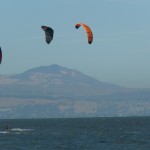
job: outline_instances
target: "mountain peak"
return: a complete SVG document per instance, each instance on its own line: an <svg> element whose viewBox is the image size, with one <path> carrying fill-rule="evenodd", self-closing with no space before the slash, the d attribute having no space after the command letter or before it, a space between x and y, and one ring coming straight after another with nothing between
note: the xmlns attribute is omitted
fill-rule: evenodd
<svg viewBox="0 0 150 150"><path fill-rule="evenodd" d="M54 72L52 73L56 72L55 73L60 71L62 67L56 64L52 64L54 65L46 66L42 66L31 69L25 72L28 73L49 73Z"/></svg>
<svg viewBox="0 0 150 150"><path fill-rule="evenodd" d="M56 64L54 64L49 66L48 67L49 71L56 72L54 73L61 72L59 71L65 68L61 66Z"/></svg>
<svg viewBox="0 0 150 150"><path fill-rule="evenodd" d="M38 73L50 74L51 73L59 73L61 69L62 70L64 68L66 68L59 65L55 64L52 65L48 66L42 66L31 69L28 70L20 74L21 75L27 75L25 76Z"/></svg>
<svg viewBox="0 0 150 150"><path fill-rule="evenodd" d="M50 74L54 76L61 75L62 75L77 74L75 73L80 74L81 74L79 71L67 68L68 67L65 67L55 64L47 66L42 66L31 69L28 70L20 74L15 75L11 78L24 79L22 80L26 79L25 80L30 78L32 76L36 74L42 74L49 75L47 74L51 75Z"/></svg>

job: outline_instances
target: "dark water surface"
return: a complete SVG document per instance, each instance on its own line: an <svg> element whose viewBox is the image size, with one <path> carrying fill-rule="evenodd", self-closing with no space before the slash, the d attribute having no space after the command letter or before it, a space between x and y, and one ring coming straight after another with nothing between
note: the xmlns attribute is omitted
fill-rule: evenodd
<svg viewBox="0 0 150 150"><path fill-rule="evenodd" d="M65 119L24 119L4 120L0 120L0 126L1 124L0 133L0 150L150 150L150 117L127 117L123 118L87 118ZM11 131L7 131L3 128L6 124L11 127Z"/></svg>

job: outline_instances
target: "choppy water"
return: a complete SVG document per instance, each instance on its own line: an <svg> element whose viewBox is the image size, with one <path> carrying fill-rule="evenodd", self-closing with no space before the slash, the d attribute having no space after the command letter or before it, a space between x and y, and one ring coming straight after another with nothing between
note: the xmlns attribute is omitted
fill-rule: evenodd
<svg viewBox="0 0 150 150"><path fill-rule="evenodd" d="M28 119L4 120L0 120L0 126L1 124L0 133L0 150L150 150L150 117L132 117L128 118L93 118L59 119ZM11 127L11 131L7 131L3 128L6 124Z"/></svg>

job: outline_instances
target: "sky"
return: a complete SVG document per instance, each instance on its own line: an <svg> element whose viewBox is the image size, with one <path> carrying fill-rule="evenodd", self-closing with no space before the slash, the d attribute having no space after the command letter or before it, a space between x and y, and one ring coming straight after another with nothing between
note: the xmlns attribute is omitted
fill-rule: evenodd
<svg viewBox="0 0 150 150"><path fill-rule="evenodd" d="M150 88L150 8L150 0L70 0L10 0L0 0L0 44L3 54L2 64L0 66L0 75L16 74L21 73L29 69L40 66L48 66L54 64L56 64L80 71L85 74L95 78L103 82L108 82L122 86L134 88ZM81 22L82 22L88 25L93 30L94 39L92 44L88 44L85 32L83 28L75 29L75 24ZM45 41L45 36L44 32L41 28L42 24L48 26L54 29L54 37L52 42L48 45Z"/></svg>

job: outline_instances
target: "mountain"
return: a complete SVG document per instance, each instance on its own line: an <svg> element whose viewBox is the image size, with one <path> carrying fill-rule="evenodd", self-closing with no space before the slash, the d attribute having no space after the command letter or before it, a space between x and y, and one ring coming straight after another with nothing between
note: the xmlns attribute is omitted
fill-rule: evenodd
<svg viewBox="0 0 150 150"><path fill-rule="evenodd" d="M67 96L91 96L104 95L124 90L126 89L116 85L101 82L91 77L87 76L76 70L69 69L65 67L62 67L58 65L54 64L55 65L38 67L27 71L23 73L11 76L3 77L1 77L0 84L0 95L4 97L11 97L9 96L24 98L28 97L29 98L36 98L34 97L41 98L48 98L62 96L66 97Z"/></svg>
<svg viewBox="0 0 150 150"><path fill-rule="evenodd" d="M150 106L150 89L132 89L123 87L109 83L101 82L78 71L54 64L50 66L43 66L31 69L19 74L14 75L0 76L0 118L30 118L32 117L36 118L41 117L65 117L106 116L117 116L121 115L125 116L132 115L149 115L150 111L148 106Z"/></svg>

